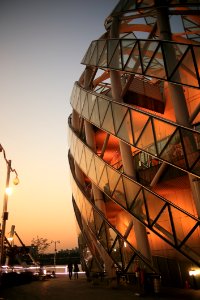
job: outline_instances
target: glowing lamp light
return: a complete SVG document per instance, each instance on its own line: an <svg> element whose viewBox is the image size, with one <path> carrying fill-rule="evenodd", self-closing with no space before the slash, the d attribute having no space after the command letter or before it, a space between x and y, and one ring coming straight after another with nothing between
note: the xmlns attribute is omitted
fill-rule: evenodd
<svg viewBox="0 0 200 300"><path fill-rule="evenodd" d="M10 242L14 241L13 240L13 237L9 237L6 239Z"/></svg>
<svg viewBox="0 0 200 300"><path fill-rule="evenodd" d="M16 176L13 181L14 186L15 185L18 185L19 184L19 180L18 176Z"/></svg>
<svg viewBox="0 0 200 300"><path fill-rule="evenodd" d="M189 275L191 276L195 276L200 275L200 269L195 269L197 270L193 270L189 271Z"/></svg>
<svg viewBox="0 0 200 300"><path fill-rule="evenodd" d="M11 195L12 193L12 189L9 187L7 187L5 192L7 195Z"/></svg>

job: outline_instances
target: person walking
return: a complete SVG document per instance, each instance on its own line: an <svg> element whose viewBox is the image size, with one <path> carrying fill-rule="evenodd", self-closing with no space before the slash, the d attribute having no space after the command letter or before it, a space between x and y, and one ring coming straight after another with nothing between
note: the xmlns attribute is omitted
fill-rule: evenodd
<svg viewBox="0 0 200 300"><path fill-rule="evenodd" d="M73 269L74 273L74 279L78 279L78 276L79 268L77 263L74 263L74 271Z"/></svg>
<svg viewBox="0 0 200 300"><path fill-rule="evenodd" d="M71 262L68 263L68 268L69 278L71 281L72 277L73 266Z"/></svg>

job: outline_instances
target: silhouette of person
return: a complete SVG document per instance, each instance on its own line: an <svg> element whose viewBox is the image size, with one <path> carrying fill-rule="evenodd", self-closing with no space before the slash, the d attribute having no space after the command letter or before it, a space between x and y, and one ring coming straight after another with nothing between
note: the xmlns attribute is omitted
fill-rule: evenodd
<svg viewBox="0 0 200 300"><path fill-rule="evenodd" d="M78 276L79 268L77 263L74 263L74 270L73 268L74 274L74 278L77 279L78 279Z"/></svg>
<svg viewBox="0 0 200 300"><path fill-rule="evenodd" d="M72 278L72 274L73 266L71 262L69 262L68 265L68 270L70 281Z"/></svg>

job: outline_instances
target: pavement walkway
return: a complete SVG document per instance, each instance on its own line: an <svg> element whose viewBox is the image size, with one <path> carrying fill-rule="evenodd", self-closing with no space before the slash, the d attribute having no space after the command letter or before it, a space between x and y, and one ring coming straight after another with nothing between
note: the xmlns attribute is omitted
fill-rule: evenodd
<svg viewBox="0 0 200 300"><path fill-rule="evenodd" d="M200 299L200 290L183 289L169 288L162 288L161 293L159 294L155 294L142 296L137 295L135 290L132 288L128 288L125 286L120 286L116 288L111 288L106 285L106 283L98 282L94 283L92 282L88 282L84 275L80 276L77 280L73 279L71 280L65 275L61 275L51 279L40 281L34 281L30 283L23 285L16 286L9 288L7 288L0 292L0 299L9 300L67 300L71 299L82 300L131 300L141 299L150 300L156 299L163 300L179 299L183 300L187 299L194 300Z"/></svg>

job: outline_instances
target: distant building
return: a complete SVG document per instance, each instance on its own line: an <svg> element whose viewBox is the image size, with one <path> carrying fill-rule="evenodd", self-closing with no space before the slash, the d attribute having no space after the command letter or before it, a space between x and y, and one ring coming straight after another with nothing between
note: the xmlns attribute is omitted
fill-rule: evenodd
<svg viewBox="0 0 200 300"><path fill-rule="evenodd" d="M149 272L157 272L161 274L166 285L183 286L189 275L189 270L199 270L200 266L200 134L200 20L199 12L200 1L129 1L120 1L105 21L105 33L98 39L91 43L82 61L86 68L74 86L71 97L72 114L69 118L69 139L70 145L69 158L74 209L80 230L79 239L82 263L87 271L105 271L112 277L116 271L127 274L134 274L139 268Z"/></svg>

